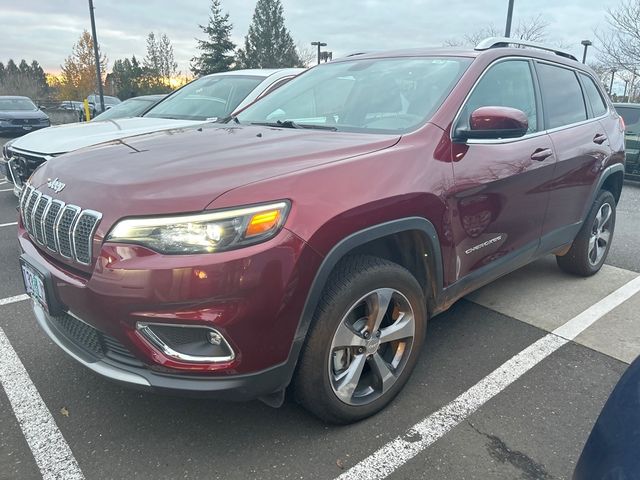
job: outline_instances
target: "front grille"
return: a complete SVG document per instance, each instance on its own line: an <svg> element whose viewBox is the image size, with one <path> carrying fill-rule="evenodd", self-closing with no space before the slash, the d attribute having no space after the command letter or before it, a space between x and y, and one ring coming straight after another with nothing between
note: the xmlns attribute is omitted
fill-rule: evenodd
<svg viewBox="0 0 640 480"><path fill-rule="evenodd" d="M66 204L58 200L53 200L50 196L44 195L32 186L27 184L23 190L19 203L24 226L31 236L37 243L53 252L84 265L90 265L92 260L92 248L95 231L101 218L101 213L90 210L83 210L78 206Z"/></svg>
<svg viewBox="0 0 640 480"><path fill-rule="evenodd" d="M115 338L105 334L67 313L56 316L49 316L50 321L71 342L93 356L98 358L107 357L121 361L133 365L142 366L143 364L121 343Z"/></svg>
<svg viewBox="0 0 640 480"><path fill-rule="evenodd" d="M12 169L15 176L22 182L26 182L36 168L50 158L50 156L36 154L24 153L10 147L5 149L4 155L7 160L12 160Z"/></svg>

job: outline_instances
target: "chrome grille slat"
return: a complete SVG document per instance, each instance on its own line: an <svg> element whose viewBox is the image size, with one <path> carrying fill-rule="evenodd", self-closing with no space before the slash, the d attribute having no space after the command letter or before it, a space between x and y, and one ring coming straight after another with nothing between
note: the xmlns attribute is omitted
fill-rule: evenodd
<svg viewBox="0 0 640 480"><path fill-rule="evenodd" d="M41 195L39 199L36 203L34 210L33 219L33 226L34 234L36 241L42 245L46 245L45 244L42 219L43 220L45 212L52 200L52 198L46 195Z"/></svg>
<svg viewBox="0 0 640 480"><path fill-rule="evenodd" d="M81 209L79 207L72 205L66 205L63 209L57 221L56 228L56 237L60 255L66 258L72 259L74 255L72 244L72 229Z"/></svg>
<svg viewBox="0 0 640 480"><path fill-rule="evenodd" d="M54 252L58 253L58 247L55 234L55 225L59 215L62 211L65 204L58 200L53 200L45 216L44 225L45 240L48 249Z"/></svg>
<svg viewBox="0 0 640 480"><path fill-rule="evenodd" d="M20 213L24 227L36 243L61 256L84 265L90 265L92 260L93 244L95 232L102 217L101 213L65 203L59 200L55 200L39 191L30 184L26 184L19 202Z"/></svg>

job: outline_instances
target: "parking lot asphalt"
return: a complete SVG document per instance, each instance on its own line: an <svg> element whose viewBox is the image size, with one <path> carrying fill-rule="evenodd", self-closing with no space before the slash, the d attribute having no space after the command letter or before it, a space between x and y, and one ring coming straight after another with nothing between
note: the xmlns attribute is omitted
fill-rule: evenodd
<svg viewBox="0 0 640 480"><path fill-rule="evenodd" d="M384 412L355 425L340 427L324 425L288 399L281 409L272 409L259 402L229 403L155 395L122 388L84 369L49 340L36 324L28 300L0 305L0 327L10 345L0 347L14 351L82 473L86 479L158 478L283 479L329 479L344 475L398 438L411 442L424 441L412 427L459 399L519 353L619 289L638 276L640 264L635 244L640 228L640 186L625 183L609 264L595 277L580 280L560 273L552 257L543 259L484 288L455 304L449 311L431 320L426 343L418 365L406 388ZM599 317L572 341L558 347L469 412L434 441L393 467L388 476L394 479L569 479L588 434L609 393L633 357L640 355L640 334L636 319L640 294L634 294ZM41 410L19 409L34 403L33 394L16 407L15 398L24 392L4 379L0 399L0 479L56 478L55 472L42 471L36 460L62 447L55 437L38 438L40 449L34 454L30 426L40 421ZM18 251L15 226L0 227L0 300L24 293L17 263ZM11 192L0 192L0 225L16 221L16 200ZM362 478L383 478L374 471Z"/></svg>

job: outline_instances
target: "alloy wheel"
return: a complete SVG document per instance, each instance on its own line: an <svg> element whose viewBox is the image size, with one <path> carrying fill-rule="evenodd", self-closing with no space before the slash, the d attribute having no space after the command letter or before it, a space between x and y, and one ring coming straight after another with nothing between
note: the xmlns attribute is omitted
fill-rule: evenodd
<svg viewBox="0 0 640 480"><path fill-rule="evenodd" d="M332 340L328 363L331 386L336 396L343 402L349 405L366 405L376 400L388 391L396 382L410 357L415 333L415 317L410 303L402 293L394 289L382 288L370 292L354 303L340 322Z"/></svg>
<svg viewBox="0 0 640 480"><path fill-rule="evenodd" d="M591 265L596 266L601 262L608 248L611 238L611 229L612 207L609 203L603 203L600 207L592 225L591 234L588 246L588 258Z"/></svg>

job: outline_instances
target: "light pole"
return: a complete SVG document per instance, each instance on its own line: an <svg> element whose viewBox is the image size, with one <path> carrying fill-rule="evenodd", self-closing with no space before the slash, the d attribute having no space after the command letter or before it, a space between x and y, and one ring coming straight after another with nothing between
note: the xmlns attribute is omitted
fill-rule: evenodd
<svg viewBox="0 0 640 480"><path fill-rule="evenodd" d="M513 12L514 4L514 0L509 0L507 17L505 31L505 37L509 38L511 34L511 29Z"/></svg>
<svg viewBox="0 0 640 480"><path fill-rule="evenodd" d="M616 72L616 69L612 69L611 72L611 78L609 91L609 95L613 98L613 94L612 90L614 81L614 77Z"/></svg>
<svg viewBox="0 0 640 480"><path fill-rule="evenodd" d="M94 51L96 66L96 71L98 90L100 99L101 111L103 112L105 111L104 100L104 96L101 76L100 65L99 50L95 24L93 0L89 0L89 5L91 24Z"/></svg>
<svg viewBox="0 0 640 480"><path fill-rule="evenodd" d="M316 41L318 42L312 42L311 45L313 46L317 46L317 63L320 64L321 58L321 47L327 46L327 44L322 42Z"/></svg>
<svg viewBox="0 0 640 480"><path fill-rule="evenodd" d="M582 62L584 64L586 64L586 60L588 47L592 45L592 42L589 40L584 40L580 43L584 46L584 50Z"/></svg>

